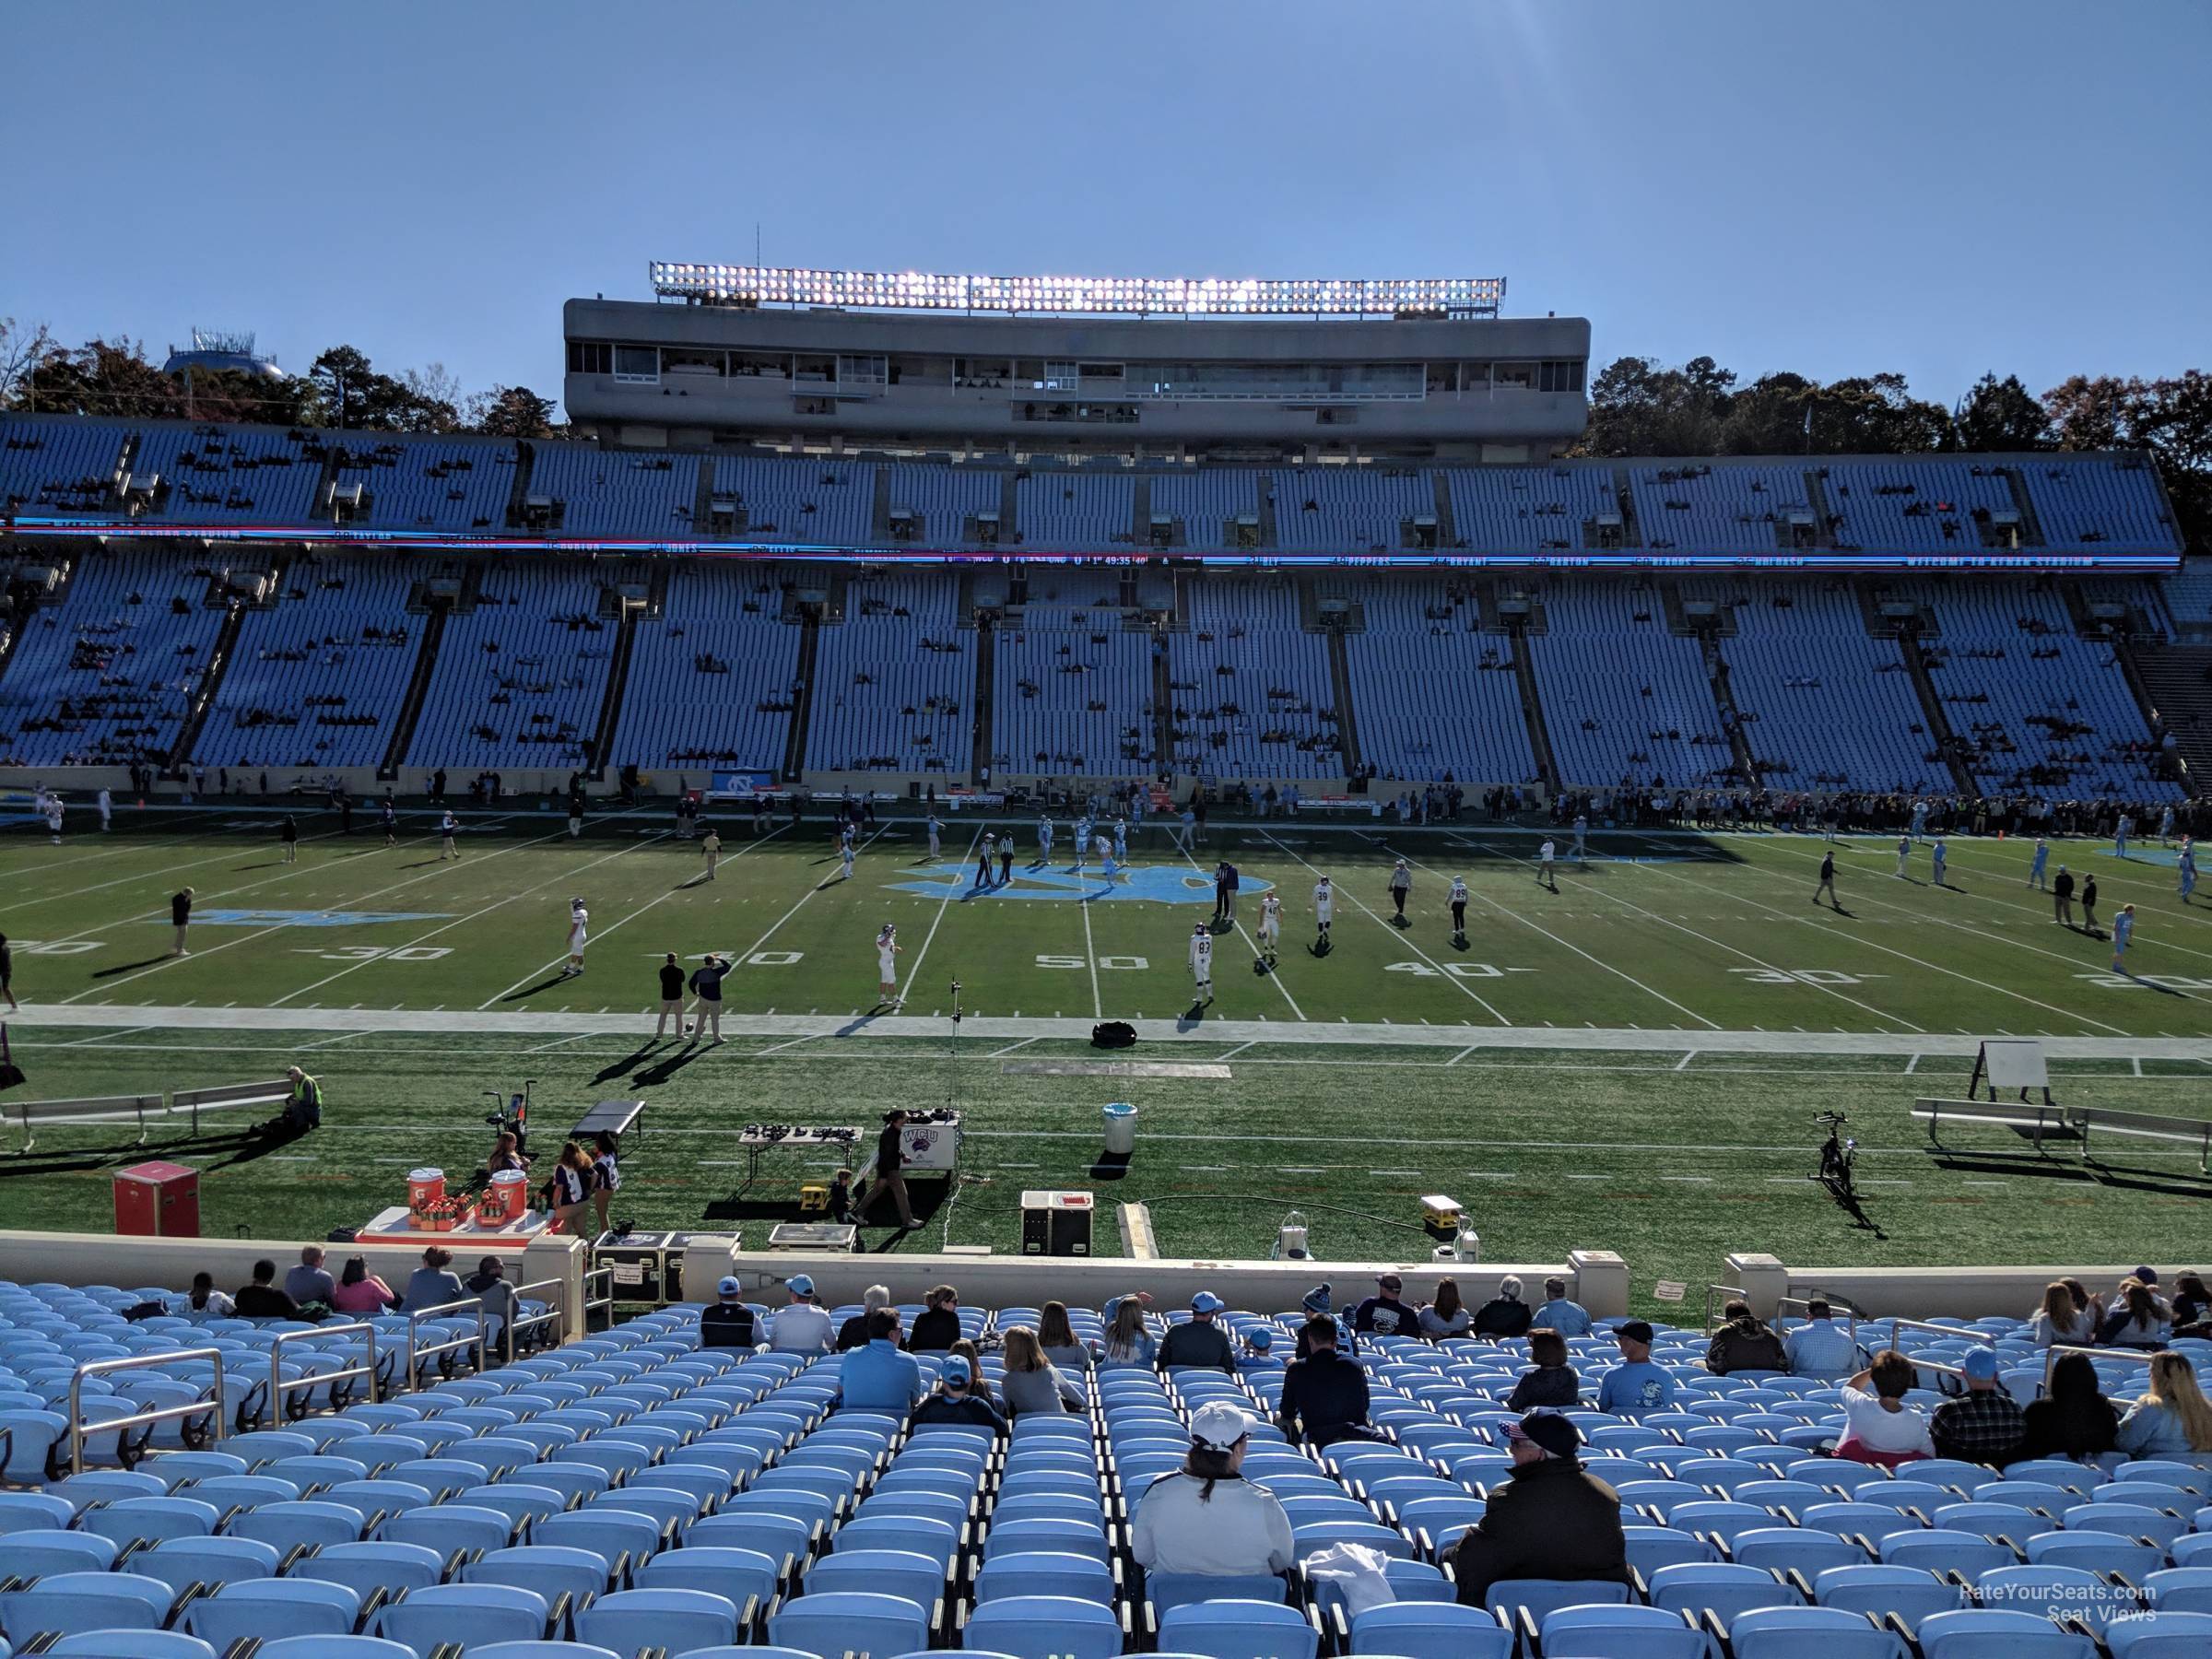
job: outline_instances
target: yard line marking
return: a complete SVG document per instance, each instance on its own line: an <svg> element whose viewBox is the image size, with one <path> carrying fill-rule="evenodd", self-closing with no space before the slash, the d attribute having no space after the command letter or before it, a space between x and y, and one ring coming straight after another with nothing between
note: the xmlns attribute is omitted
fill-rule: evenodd
<svg viewBox="0 0 2212 1659"><path fill-rule="evenodd" d="M908 982L911 988L921 984L920 972L957 886L957 882L947 886L942 897L923 946L910 972ZM982 827L979 822L962 861L972 854L982 832Z"/></svg>
<svg viewBox="0 0 2212 1659"><path fill-rule="evenodd" d="M1085 938L1085 961L1094 1002L1094 1018L1103 1018L1102 1006L1089 911L1091 897L1086 893L1078 901Z"/></svg>
<svg viewBox="0 0 2212 1659"><path fill-rule="evenodd" d="M577 1041L584 1034L579 1034L556 1040L522 1050L524 1053L536 1053Z"/></svg>
<svg viewBox="0 0 2212 1659"><path fill-rule="evenodd" d="M2140 1055L2130 1058L2133 1068L2133 1075L2138 1078L2143 1077L2142 1064Z"/></svg>
<svg viewBox="0 0 2212 1659"><path fill-rule="evenodd" d="M1664 1182L1681 1183L1711 1183L1713 1178L1707 1176L1694 1176L1666 1175L1659 1178Z"/></svg>
<svg viewBox="0 0 2212 1659"><path fill-rule="evenodd" d="M1712 1030L1722 1029L1717 1022L1699 1014L1614 965L1582 949L1535 922L1477 890L1472 895L1490 909L1542 935L1562 947L1623 980L1700 1024ZM1433 866L1409 857L1408 864L1434 874L1441 874ZM1385 851L1395 852L1385 842Z"/></svg>
<svg viewBox="0 0 2212 1659"><path fill-rule="evenodd" d="M1371 1169L1366 1171L1369 1175L1397 1177L1418 1177L1421 1171L1417 1170L1404 1169Z"/></svg>
<svg viewBox="0 0 2212 1659"><path fill-rule="evenodd" d="M1217 1063L1224 1062L1254 1046L1257 1039L1243 1041L1214 1058Z"/></svg>
<svg viewBox="0 0 2212 1659"><path fill-rule="evenodd" d="M1475 1052L1479 1044L1470 1044L1460 1049L1448 1060L1444 1064L1447 1067L1455 1065L1468 1054Z"/></svg>
<svg viewBox="0 0 2212 1659"><path fill-rule="evenodd" d="M110 985L94 985L63 999L64 1004L71 1004L100 992L109 991L122 985L131 983L187 960L199 959L278 932L290 924L281 924L260 928L184 957L171 956L127 975ZM352 909L370 900L433 879L437 872L429 872L381 887L330 906L317 907L323 911ZM477 862L481 864L559 837L566 831L557 831L499 849ZM159 920L165 912L157 911L131 921Z"/></svg>
<svg viewBox="0 0 2212 1659"><path fill-rule="evenodd" d="M771 1045L768 1048L751 1052L742 1057L756 1058L777 1053L807 1042L817 1041L816 1037L810 1034L787 1040Z"/></svg>
<svg viewBox="0 0 2212 1659"><path fill-rule="evenodd" d="M985 1055L985 1059L995 1058L1013 1053L1036 1041L1041 1041L1042 1037L1030 1037L1018 1040Z"/></svg>
<svg viewBox="0 0 2212 1659"><path fill-rule="evenodd" d="M477 920L530 893L565 881L600 865L669 838L664 830L594 858L578 866L515 890L492 902L425 933L394 948L411 948ZM371 958L350 964L324 978L276 997L271 1006L279 1006L296 996L300 996L384 959Z"/></svg>
<svg viewBox="0 0 2212 1659"><path fill-rule="evenodd" d="M1304 1022L1307 1018L1284 982L1278 969L1265 975L1278 989L1296 1018ZM1246 930L1241 921L1234 918L1232 913L1232 925L1237 934L1253 951L1256 959L1261 954L1256 942ZM1181 849L1186 863L1202 877L1204 873L1186 845Z"/></svg>
<svg viewBox="0 0 2212 1659"><path fill-rule="evenodd" d="M1359 910L1402 942L1439 974L1481 1007L1501 1027L1511 1023L1493 1005L1475 992L1467 982L1452 974L1410 936L1410 930L1395 928L1347 887L1339 890ZM1292 853L1310 872L1320 875L1318 868L1301 856ZM1266 837L1285 852L1290 851L1271 833Z"/></svg>
<svg viewBox="0 0 2212 1659"><path fill-rule="evenodd" d="M374 1034L370 1031L351 1031L302 1045L303 1051L328 1047L364 1035Z"/></svg>
<svg viewBox="0 0 2212 1659"><path fill-rule="evenodd" d="M689 889L695 877L689 877L667 889L599 931L598 937L602 940L667 900ZM479 1010L492 1007L541 975L562 964L568 959L565 950L478 1006ZM732 862L772 840L786 826L779 826L767 835L748 841L728 856ZM667 839L667 832L664 831L633 845L645 845L653 841ZM800 900L801 905L821 888L818 884ZM744 954L747 956L758 950L768 935L764 935L761 941L758 941ZM742 957L733 960L733 969L743 962ZM785 921L791 912L786 912Z"/></svg>
<svg viewBox="0 0 2212 1659"><path fill-rule="evenodd" d="M1904 1071L1903 1075L1910 1076L1915 1072L1922 1057L1921 1053L1915 1052L1910 1058Z"/></svg>
<svg viewBox="0 0 2212 1659"><path fill-rule="evenodd" d="M1676 1072L1686 1069L1690 1064L1699 1051L1692 1049L1685 1052L1681 1058L1673 1068Z"/></svg>
<svg viewBox="0 0 2212 1659"><path fill-rule="evenodd" d="M243 848L234 846L218 854L180 864L165 865L159 875L146 873L106 880L76 888L40 893L12 900L10 908L20 909L35 904L73 898L142 880L159 882L177 872L233 859L242 852L254 850L252 843ZM117 846L112 853L92 855L98 857L107 857L142 850L143 844ZM334 830L301 839L300 844L332 839L342 832ZM281 876L265 878L253 887L288 878ZM299 865L288 866L297 874ZM235 888L225 891L246 890Z"/></svg>
<svg viewBox="0 0 2212 1659"><path fill-rule="evenodd" d="M153 1026L135 1026L118 1031L106 1031L94 1036L50 1045L40 1045L60 1048L69 1048L99 1045L114 1037L126 1037L141 1031L159 1029ZM28 1047L33 1045L18 1042L16 1047Z"/></svg>

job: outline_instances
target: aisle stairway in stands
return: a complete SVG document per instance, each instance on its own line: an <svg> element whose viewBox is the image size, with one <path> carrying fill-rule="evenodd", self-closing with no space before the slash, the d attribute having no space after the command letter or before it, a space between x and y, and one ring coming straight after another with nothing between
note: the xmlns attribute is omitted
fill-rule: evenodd
<svg viewBox="0 0 2212 1659"><path fill-rule="evenodd" d="M819 652L822 608L811 606L802 608L799 651L794 679L793 709L781 777L785 782L795 782L804 777L810 714L815 692Z"/></svg>
<svg viewBox="0 0 2212 1659"><path fill-rule="evenodd" d="M996 730L994 721L996 639L995 622L989 617L978 615L974 618L975 675L969 709L972 736L970 782L979 786L985 782L994 758L993 739Z"/></svg>
<svg viewBox="0 0 2212 1659"><path fill-rule="evenodd" d="M612 606L618 626L606 683L585 768L594 780L604 780L612 762L611 752L627 688L641 613L659 617L668 581L666 561L654 559L645 566L631 565L628 571L602 584L602 615ZM641 603L630 591L641 584L646 589Z"/></svg>
<svg viewBox="0 0 2212 1659"><path fill-rule="evenodd" d="M2186 784L2199 797L2212 795L2212 645L2170 643L2132 646L2130 654L2150 712L2157 715L2174 737L2175 752L2187 772Z"/></svg>
<svg viewBox="0 0 2212 1659"><path fill-rule="evenodd" d="M1926 657L1917 628L1901 628L1897 635L1900 652L1923 710L1932 745L1938 750L1957 791L1970 798L1982 793L1970 766L1961 754L1953 729L1929 674Z"/></svg>
<svg viewBox="0 0 2212 1659"><path fill-rule="evenodd" d="M1548 792L1557 792L1563 786L1545 718L1531 654L1527 648L1527 620L1518 618L1509 624L1509 633L1522 710L1539 778Z"/></svg>
<svg viewBox="0 0 2212 1659"><path fill-rule="evenodd" d="M165 763L175 769L189 763L234 656L249 609L271 610L279 603L292 561L287 555L270 561L265 591L260 600L250 605L229 588L227 568L212 577L207 605L224 608L225 618L194 692L194 700Z"/></svg>

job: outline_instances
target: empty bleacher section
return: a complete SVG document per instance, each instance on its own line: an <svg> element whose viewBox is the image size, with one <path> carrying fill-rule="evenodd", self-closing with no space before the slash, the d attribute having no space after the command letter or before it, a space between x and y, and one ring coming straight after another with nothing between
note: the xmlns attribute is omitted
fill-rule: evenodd
<svg viewBox="0 0 2212 1659"><path fill-rule="evenodd" d="M1535 777L1535 766L1513 664L1512 639L1472 631L1478 619L1472 598L1440 580L1417 580L1380 584L1363 596L1366 629L1347 636L1345 645L1362 759L1386 778L1440 781L1447 771L1459 781L1525 782Z"/></svg>
<svg viewBox="0 0 2212 1659"><path fill-rule="evenodd" d="M971 763L976 632L959 624L957 582L941 573L890 572L856 575L845 580L842 620L821 625L806 737L806 766L818 771L941 771L964 779Z"/></svg>
<svg viewBox="0 0 2212 1659"><path fill-rule="evenodd" d="M1712 1654L2095 1659L2100 1636L2115 1658L2197 1656L2212 1646L2212 1461L2201 1455L1873 1462L1817 1454L1846 1428L1840 1371L1894 1344L1915 1367L1902 1408L1923 1424L1945 1403L1970 1352L1994 1354L2000 1385L2022 1405L2041 1392L2047 1355L2019 1319L1857 1320L1825 1371L1709 1371L1706 1331L1658 1324L1634 1406L1594 1410L1622 1360L1613 1316L1564 1337L1578 1461L1618 1493L1628 1572L1611 1580L1501 1577L1460 1606L1453 1549L1516 1472L1508 1401L1531 1361L1528 1341L1362 1335L1356 1351L1378 1436L1312 1446L1278 1426L1283 1361L1153 1369L1150 1353L1186 1315L1144 1313L1136 1351L1108 1356L1101 1315L1070 1294L1076 1410L1018 1413L1006 1428L841 1403L841 1357L701 1346L697 1306L666 1307L505 1366L467 1371L374 1402L308 1393L312 1414L185 1450L174 1425L135 1470L55 1468L68 1380L88 1359L218 1345L265 1400L271 1326L171 1313L132 1324L124 1312L170 1292L0 1284L10 1491L0 1496L10 1555L0 1626L14 1650L99 1655L194 1653L159 1641L308 1638L278 1653L347 1653L355 1630L421 1658L446 1653L889 1655L950 1652L1106 1659L1140 1653L1315 1659L1325 1629L1331 1653L1505 1659L1525 1621L1531 1653L1700 1659ZM1168 1529L1146 1529L1168 1552L1146 1564L1135 1524L1152 1482L1184 1466L1198 1410L1227 1404L1247 1418L1241 1475L1280 1505L1295 1571L1241 1578L1194 1572ZM203 1399L209 1367L197 1359L87 1379L89 1421ZM960 1336L982 1345L980 1391L1002 1399L1006 1367L994 1338L1040 1322L1037 1307L958 1308ZM1217 1315L1237 1347L1261 1331L1288 1352L1303 1313L1229 1309ZM2092 1356L2099 1391L2125 1411L2145 1387L2139 1355ZM1305 1566L1348 1545L1374 1552L1387 1596ZM300 1354L326 1373L358 1353L341 1336ZM947 1357L914 1353L921 1385L934 1388ZM1254 1548L1248 1507L1224 1543ZM112 1430L89 1436L97 1463L112 1465ZM773 1340L777 1315L755 1306L756 1336ZM2201 1375L2205 1344L2182 1342Z"/></svg>
<svg viewBox="0 0 2212 1659"><path fill-rule="evenodd" d="M335 433L324 436L332 455L333 483L340 501L357 486L365 503L358 522L371 527L497 534L504 531L520 459L515 443L477 439L406 439L382 434Z"/></svg>
<svg viewBox="0 0 2212 1659"><path fill-rule="evenodd" d="M106 422L12 416L0 422L0 512L28 514L103 513L115 507L114 488L129 428Z"/></svg>
<svg viewBox="0 0 2212 1659"><path fill-rule="evenodd" d="M1955 738L1967 747L1975 779L1991 794L2046 794L2061 798L2178 799L2186 792L2152 775L2157 747L2110 644L2077 638L2060 596L2023 586L1999 590L1961 586L1947 591L1933 606L1941 636L1924 642L1930 677Z"/></svg>
<svg viewBox="0 0 2212 1659"><path fill-rule="evenodd" d="M2001 468L1972 462L1872 458L1827 461L1817 469L1829 513L1825 527L1835 547L1843 550L1973 551L1984 547L1983 525L1997 531L2001 515L2018 514L2010 480ZM2009 542L2001 536L1986 545L2004 547Z"/></svg>
<svg viewBox="0 0 2212 1659"><path fill-rule="evenodd" d="M1030 548L1108 549L1127 548L1134 543L1135 477L1126 472L1097 473L1070 470L1031 470L1016 482L1018 544Z"/></svg>
<svg viewBox="0 0 2212 1659"><path fill-rule="evenodd" d="M875 466L847 461L717 456L713 463L712 492L716 503L730 501L746 537L777 537L814 546L862 546L871 541Z"/></svg>
<svg viewBox="0 0 2212 1659"><path fill-rule="evenodd" d="M643 535L690 534L694 528L700 460L694 455L603 451L578 445L546 442L533 445L534 457L524 516L527 524L543 512L547 527L570 535Z"/></svg>
<svg viewBox="0 0 2212 1659"><path fill-rule="evenodd" d="M672 568L661 613L637 620L629 677L608 760L654 772L725 767L773 773L780 768L788 740L801 629L782 619L783 594L773 568L706 563Z"/></svg>
<svg viewBox="0 0 2212 1659"><path fill-rule="evenodd" d="M196 523L229 520L277 524L302 523L311 516L323 470L315 433L218 426L153 426L143 429L130 468L130 488L135 496L158 478L154 512L163 519Z"/></svg>
<svg viewBox="0 0 2212 1659"><path fill-rule="evenodd" d="M1295 470L1280 469L1271 474L1277 541L1284 548L1356 551L1391 551L1410 545L1404 534L1407 521L1436 518L1435 492L1430 475L1403 468L1372 467L1358 470L1338 466L1318 465Z"/></svg>
<svg viewBox="0 0 2212 1659"><path fill-rule="evenodd" d="M1621 514L1610 467L1562 466L1456 467L1444 473L1458 547L1529 553L1578 549L1595 545L1588 538L1608 517L1618 522Z"/></svg>
<svg viewBox="0 0 2212 1659"><path fill-rule="evenodd" d="M194 759L209 766L333 768L376 766L389 739L388 727L415 665L423 618L405 612L413 572L390 557L363 556L294 559L272 608L249 610L194 748Z"/></svg>
<svg viewBox="0 0 2212 1659"><path fill-rule="evenodd" d="M1324 637L1300 630L1298 593L1280 579L1242 580L1217 573L1186 586L1188 631L1166 633L1174 744L1172 764L1176 772L1228 778L1316 779L1346 774L1334 707L1335 694Z"/></svg>
<svg viewBox="0 0 2212 1659"><path fill-rule="evenodd" d="M1563 579L1548 582L1542 596L1548 631L1523 641L1535 668L1560 782L1568 787L1607 788L1653 784L1695 788L1715 783L1733 761L1698 639L1670 633L1665 605L1655 590L1601 582Z"/></svg>
<svg viewBox="0 0 2212 1659"><path fill-rule="evenodd" d="M516 560L485 571L472 609L451 616L406 759L410 765L452 769L567 769L582 765L601 711L618 623L601 616L601 582L590 566L568 561Z"/></svg>
<svg viewBox="0 0 2212 1659"><path fill-rule="evenodd" d="M2124 454L2037 458L2018 465L2048 547L2054 549L2103 550L2134 547L2171 549L2178 536L2152 467L2140 456Z"/></svg>
<svg viewBox="0 0 2212 1659"><path fill-rule="evenodd" d="M1021 621L1001 625L994 635L993 752L997 768L1016 777L1067 775L1114 777L1149 771L1153 757L1152 640L1146 634L1124 630L1119 610L1086 608L1079 598L1065 606L1033 596Z"/></svg>
<svg viewBox="0 0 2212 1659"><path fill-rule="evenodd" d="M1815 524L1803 467L1788 465L1677 464L1629 469L1630 487L1643 545L1658 549L1694 551L1773 551L1791 547L1794 530L1811 542Z"/></svg>
<svg viewBox="0 0 2212 1659"><path fill-rule="evenodd" d="M984 467L898 465L890 467L889 498L891 536L924 546L943 546L978 539L985 521L994 521L1002 509L1006 474Z"/></svg>
<svg viewBox="0 0 2212 1659"><path fill-rule="evenodd" d="M206 563L158 551L85 554L58 605L31 614L0 678L0 760L15 765L126 764L140 759L162 759L178 739L226 616L206 604L219 570Z"/></svg>
<svg viewBox="0 0 2212 1659"><path fill-rule="evenodd" d="M1230 469L1184 469L1150 477L1149 517L1155 524L1165 520L1174 539L1170 544L1200 550L1239 546L1238 524L1250 520L1255 542L1261 512L1260 488L1261 473Z"/></svg>
<svg viewBox="0 0 2212 1659"><path fill-rule="evenodd" d="M1683 582L1683 596L1732 606L1737 632L1721 646L1753 758L1767 785L1783 790L1837 788L1924 792L1948 788L1950 780L1936 747L1898 643L1870 637L1853 594L1842 584L1745 581Z"/></svg>

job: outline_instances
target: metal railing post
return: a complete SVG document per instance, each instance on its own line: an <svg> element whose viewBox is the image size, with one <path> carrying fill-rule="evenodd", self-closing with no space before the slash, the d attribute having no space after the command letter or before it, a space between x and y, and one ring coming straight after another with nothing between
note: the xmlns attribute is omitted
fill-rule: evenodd
<svg viewBox="0 0 2212 1659"><path fill-rule="evenodd" d="M228 1390L222 1350L211 1347L198 1347L79 1364L71 1376L68 1394L68 1451L71 1473L82 1473L85 1439L88 1432L117 1432L119 1455L124 1433L131 1429L206 1415L213 1404L212 1444L220 1444L228 1427ZM149 1369L194 1359L207 1360L214 1373L211 1400L152 1408L87 1427L82 1416L82 1384L91 1376L126 1370Z"/></svg>
<svg viewBox="0 0 2212 1659"><path fill-rule="evenodd" d="M1706 1335L1711 1335L1714 1328L1714 1303L1716 1295L1725 1295L1739 1300L1748 1300L1748 1292L1743 1287L1710 1284L1706 1288L1704 1306L1704 1330Z"/></svg>
<svg viewBox="0 0 2212 1659"><path fill-rule="evenodd" d="M588 1335L593 1312L604 1310L612 1324L612 1312L615 1305L613 1267L609 1265L587 1270L582 1276L584 1295L582 1326ZM604 1294L594 1295L594 1281L604 1283Z"/></svg>
<svg viewBox="0 0 2212 1659"><path fill-rule="evenodd" d="M472 1347L476 1350L476 1368L478 1372L485 1371L488 1347L485 1312L481 1299L473 1297L418 1311L407 1315L406 1370L408 1390L418 1387L416 1380L420 1360L446 1353ZM476 1334L426 1346L418 1341L419 1324L426 1319L472 1312L476 1319Z"/></svg>
<svg viewBox="0 0 2212 1659"><path fill-rule="evenodd" d="M370 1402L374 1403L377 1394L377 1334L373 1325L363 1321L341 1324L318 1326L311 1330L280 1334L273 1340L270 1352L271 1372L271 1410L274 1422L280 1427L286 1419L284 1401L288 1392L365 1376ZM351 1333L364 1333L368 1347L368 1364L288 1381L282 1376L281 1364L286 1345L315 1337L346 1335Z"/></svg>
<svg viewBox="0 0 2212 1659"><path fill-rule="evenodd" d="M556 1299L565 1291L565 1282L556 1277L518 1285L513 1288L513 1311L506 1320L502 1333L502 1364L512 1364L516 1356L516 1338L518 1331L530 1330L562 1320L565 1315L557 1300L546 1312L527 1316L521 1312L525 1296L533 1292L553 1292Z"/></svg>
<svg viewBox="0 0 2212 1659"><path fill-rule="evenodd" d="M2077 1345L2053 1345L2046 1353L2043 1390L2047 1394L2057 1359L2062 1355L2079 1354L2088 1358L2093 1364L2099 1360L2109 1360L2147 1367L2157 1356L2155 1351L2121 1348L2094 1347Z"/></svg>

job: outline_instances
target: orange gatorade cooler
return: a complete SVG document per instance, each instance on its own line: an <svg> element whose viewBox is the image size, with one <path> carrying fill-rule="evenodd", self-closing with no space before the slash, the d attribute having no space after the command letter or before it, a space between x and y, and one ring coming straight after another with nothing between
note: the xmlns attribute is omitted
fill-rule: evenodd
<svg viewBox="0 0 2212 1659"><path fill-rule="evenodd" d="M436 1168L420 1168L410 1171L408 1177L408 1207L411 1212L418 1212L431 1203L443 1198L446 1193L444 1171Z"/></svg>

